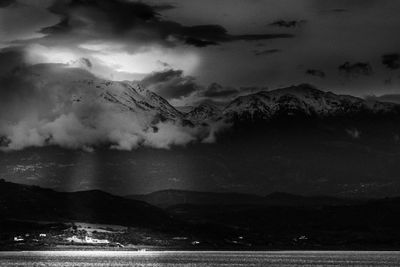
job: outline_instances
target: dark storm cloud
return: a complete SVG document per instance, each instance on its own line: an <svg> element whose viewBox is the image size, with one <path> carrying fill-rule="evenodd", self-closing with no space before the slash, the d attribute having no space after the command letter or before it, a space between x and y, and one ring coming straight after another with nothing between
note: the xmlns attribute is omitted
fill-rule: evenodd
<svg viewBox="0 0 400 267"><path fill-rule="evenodd" d="M143 85L153 84L157 83L161 83L166 82L177 77L182 77L183 73L182 70L175 70L172 69L168 70L160 72L155 72L149 75L142 80Z"/></svg>
<svg viewBox="0 0 400 267"><path fill-rule="evenodd" d="M14 47L0 50L0 128L3 126L2 123L9 120L12 121L16 117L20 118L20 114L32 107L37 107L38 110L47 105L44 103L49 102L50 96L45 96L37 97L37 94L42 88L37 88L40 83L34 85L31 81L31 78L38 76L30 72L30 65L25 62L25 53L22 48ZM43 68L44 66L37 65L39 68ZM56 65L48 65L50 68Z"/></svg>
<svg viewBox="0 0 400 267"><path fill-rule="evenodd" d="M203 93L203 94L205 97L216 98L223 98L236 95L240 92L236 89L231 87L224 87L221 85L217 83L211 83L207 88Z"/></svg>
<svg viewBox="0 0 400 267"><path fill-rule="evenodd" d="M268 55L278 53L282 51L283 50L277 49L268 49L266 50L254 50L253 53L256 57L257 56Z"/></svg>
<svg viewBox="0 0 400 267"><path fill-rule="evenodd" d="M157 11L163 11L172 9L177 8L173 5L171 4L162 4L153 6Z"/></svg>
<svg viewBox="0 0 400 267"><path fill-rule="evenodd" d="M386 66L388 68L393 70L398 69L400 68L400 54L394 53L392 54L386 54L382 56L382 64Z"/></svg>
<svg viewBox="0 0 400 267"><path fill-rule="evenodd" d="M306 72L307 75L316 76L322 78L324 78L326 75L324 71L320 70L312 69L308 69Z"/></svg>
<svg viewBox="0 0 400 267"><path fill-rule="evenodd" d="M272 39L281 38L290 38L294 36L290 34L252 34L234 35L230 35L227 30L223 27L219 25L197 25L199 26L183 27L182 30L181 35L186 37L186 41L190 38L190 44L201 46L213 45L225 42L244 40L245 41L252 41Z"/></svg>
<svg viewBox="0 0 400 267"><path fill-rule="evenodd" d="M98 23L102 23L106 22L114 31L124 32L136 26L142 22L155 20L159 17L159 13L157 13L157 6L151 6L138 2L131 2L120 0L97 0L78 0L64 1L57 1L48 9L52 12L61 16L62 18L61 22L55 26L49 27L43 30L46 33L52 33L67 32L77 28L87 26L85 23L96 23L95 19L104 19L104 21Z"/></svg>
<svg viewBox="0 0 400 267"><path fill-rule="evenodd" d="M226 41L237 41L239 40L250 41L266 40L271 39L277 39L292 38L295 36L292 34L247 34L243 35L228 35L228 39L227 37Z"/></svg>
<svg viewBox="0 0 400 267"><path fill-rule="evenodd" d="M280 27L289 28L293 28L302 26L306 21L304 20L278 20L268 24L271 26Z"/></svg>
<svg viewBox="0 0 400 267"><path fill-rule="evenodd" d="M0 8L8 7L10 5L16 3L16 0L0 0Z"/></svg>
<svg viewBox="0 0 400 267"><path fill-rule="evenodd" d="M198 47L204 47L212 45L218 45L218 43L213 41L207 41L194 38L188 37L190 38L186 38L185 42L186 44L191 45Z"/></svg>
<svg viewBox="0 0 400 267"><path fill-rule="evenodd" d="M396 34L400 6L397 1L377 0L303 0L293 1L259 0L244 1L236 0L205 1L185 0L141 0L52 0L38 1L20 0L12 8L0 9L0 18L8 18L0 28L0 36L4 37L2 30L7 28L7 38L1 38L3 48L16 39L31 47L29 53L42 62L67 62L83 57L88 58L93 63L92 72L115 80L139 80L152 71L167 69L181 69L192 76L206 88L211 82L231 85L238 89L245 85L268 84L271 88L302 82L310 78L318 87L360 95L373 92L383 85L385 92L391 93L399 81L392 72L392 86L386 86L382 83L388 77L381 62L376 62L376 58L388 52L395 53L400 41ZM346 76L365 76L368 72L357 66L356 62L370 62L374 69L374 76L348 80ZM305 73L311 67L329 74L324 79L315 79L323 75L317 72ZM296 33L296 39L268 40L281 37L293 37L285 33ZM303 20L308 22L300 28L294 27ZM123 57L128 54L132 54L132 62ZM351 63L342 66L340 73L337 67L347 61ZM39 28L48 35L38 34ZM347 11L347 14L330 14ZM395 61L386 66L396 66ZM157 63L158 59L167 64ZM204 50L197 47L210 47ZM285 52L279 53L278 48ZM267 24L274 23L275 27Z"/></svg>
<svg viewBox="0 0 400 267"><path fill-rule="evenodd" d="M182 70L173 70L172 69L159 72L155 72L145 77L141 82L145 87L155 92L165 98L168 99L180 98L189 95L195 91L199 89L199 85L195 81L193 77L184 75Z"/></svg>
<svg viewBox="0 0 400 267"><path fill-rule="evenodd" d="M269 87L267 86L243 86L245 87L240 87L239 90L241 95L250 94L256 93L262 91L268 91L269 89Z"/></svg>
<svg viewBox="0 0 400 267"><path fill-rule="evenodd" d="M225 28L219 25L205 25L185 26L179 23L162 19L159 11L175 8L170 5L150 5L140 2L136 2L120 0L72 0L70 1L57 1L48 9L53 13L58 15L62 18L58 24L43 29L42 33L48 34L50 37L61 37L67 34L69 39L73 39L72 34L78 35L74 38L87 39L107 39L124 38L124 40L130 39L135 42L157 42L166 45L174 45L178 41L194 46L201 47L239 40L245 40L250 41L293 37L293 35L276 33L270 34L255 34L233 35L229 34Z"/></svg>
<svg viewBox="0 0 400 267"><path fill-rule="evenodd" d="M21 49L17 47L10 47L4 49L0 51L0 77L3 76L12 75L12 72L18 71L18 67L20 67L25 64L24 63L25 52Z"/></svg>
<svg viewBox="0 0 400 267"><path fill-rule="evenodd" d="M212 83L206 88L198 92L198 96L204 98L208 101L215 101L220 107L223 103L227 104L235 97L242 95L253 94L262 91L267 91L269 87L263 86L265 87L259 86L244 86L237 88L230 86L225 86L215 82Z"/></svg>
<svg viewBox="0 0 400 267"><path fill-rule="evenodd" d="M166 62L165 62L158 60L157 62L162 66L166 68L171 68L171 65Z"/></svg>
<svg viewBox="0 0 400 267"><path fill-rule="evenodd" d="M346 62L345 63L341 65L338 67L339 71L347 76L353 76L351 77L362 76L369 76L373 74L372 65L371 67L370 63L364 62L358 62L354 63Z"/></svg>
<svg viewBox="0 0 400 267"><path fill-rule="evenodd" d="M87 67L90 68L93 66L90 60L86 58L81 58L81 62Z"/></svg>

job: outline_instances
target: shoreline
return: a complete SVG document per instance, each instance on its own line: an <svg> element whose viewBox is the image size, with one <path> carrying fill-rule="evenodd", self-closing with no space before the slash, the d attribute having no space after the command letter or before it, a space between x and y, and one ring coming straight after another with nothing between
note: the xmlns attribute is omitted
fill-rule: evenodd
<svg viewBox="0 0 400 267"><path fill-rule="evenodd" d="M123 253L151 254L154 253L273 253L282 253L286 254L295 253L322 253L320 254L327 253L393 253L395 252L400 253L400 249L396 250L336 250L289 250L285 249L281 250L278 249L274 250L213 250L170 250L132 250L128 249L124 250L122 249L118 250L100 249L83 249L60 250L54 249L52 250L0 250L0 255L6 253L38 253L42 252L61 253L69 253L73 252L78 253L116 253L114 254Z"/></svg>

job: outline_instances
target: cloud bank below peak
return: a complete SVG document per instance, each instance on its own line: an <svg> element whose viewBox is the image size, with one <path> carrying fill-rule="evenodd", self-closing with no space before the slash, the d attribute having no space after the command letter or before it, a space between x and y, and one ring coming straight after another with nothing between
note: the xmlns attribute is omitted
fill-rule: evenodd
<svg viewBox="0 0 400 267"><path fill-rule="evenodd" d="M72 65L48 63L30 65L24 61L24 52L17 49L8 49L0 53L0 59L8 58L7 65L2 60L0 82L2 86L0 90L0 149L4 151L23 149L27 147L38 147L52 145L73 149L83 149L89 151L97 147L105 146L113 149L130 150L143 146L158 148L168 148L175 145L185 145L192 142L207 140L212 133L209 127L197 127L184 124L179 112L158 96L147 91L142 91L132 83L124 82L115 82L97 78L87 70ZM81 62L87 67L92 63L86 59Z"/></svg>

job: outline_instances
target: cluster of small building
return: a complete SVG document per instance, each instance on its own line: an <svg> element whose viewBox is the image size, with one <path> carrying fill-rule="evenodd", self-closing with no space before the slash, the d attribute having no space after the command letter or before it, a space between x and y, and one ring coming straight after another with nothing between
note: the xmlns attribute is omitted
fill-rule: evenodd
<svg viewBox="0 0 400 267"><path fill-rule="evenodd" d="M13 239L14 242L24 242L28 239L32 239L30 240L37 242L40 240L36 238L32 238L30 234L26 234L23 236L15 236ZM40 235L39 233L39 238L42 239L47 237L47 234L41 233Z"/></svg>
<svg viewBox="0 0 400 267"><path fill-rule="evenodd" d="M308 240L309 238L307 236L303 235L300 236L295 238L293 238L294 243L295 242L299 242L303 241L303 242Z"/></svg>
<svg viewBox="0 0 400 267"><path fill-rule="evenodd" d="M67 241L71 243L86 244L110 244L110 241L106 239L98 239L87 236L86 236L83 238L79 238L79 237L74 235L74 236L66 238Z"/></svg>

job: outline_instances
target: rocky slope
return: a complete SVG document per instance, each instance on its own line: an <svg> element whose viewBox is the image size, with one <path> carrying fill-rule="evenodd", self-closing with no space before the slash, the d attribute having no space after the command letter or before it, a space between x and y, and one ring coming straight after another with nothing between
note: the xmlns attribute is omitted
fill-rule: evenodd
<svg viewBox="0 0 400 267"><path fill-rule="evenodd" d="M65 96L70 97L71 104L82 103L90 104L95 101L109 105L118 110L130 112L153 119L177 121L189 121L195 124L214 121L222 119L230 121L235 120L243 121L268 120L282 116L331 117L341 116L374 115L400 114L400 105L392 103L373 101L367 101L363 99L347 95L338 95L331 92L324 92L308 84L303 84L269 91L265 91L238 97L222 109L209 103L205 103L193 108L190 112L184 113L172 106L167 100L143 87L139 82L133 82L125 81L121 82L105 80L96 77L85 69L66 67L62 65L36 65L24 70L29 78L29 82L39 86L41 90L55 87L63 89L62 97L58 96L56 100L62 101L62 105L67 106Z"/></svg>
<svg viewBox="0 0 400 267"><path fill-rule="evenodd" d="M131 200L116 196L97 190L68 193L64 192L59 192L49 189L12 183L0 179L0 217L6 219L34 220L43 221L74 221L115 224L134 226L159 226L171 224L172 221L169 215L157 208L141 201Z"/></svg>
<svg viewBox="0 0 400 267"><path fill-rule="evenodd" d="M244 96L239 97L226 106L223 112L224 116L228 119L241 120L267 120L281 116L298 116L319 117L354 116L364 114L373 115L400 114L400 106L392 103L387 103L375 101L367 101L363 99L347 95L338 95L331 92L326 92L319 90L312 86L307 84L301 84L301 85L278 89L270 91L264 91Z"/></svg>
<svg viewBox="0 0 400 267"><path fill-rule="evenodd" d="M184 117L193 122L198 123L217 120L222 116L222 112L217 106L210 104L204 103L194 108L189 112Z"/></svg>

